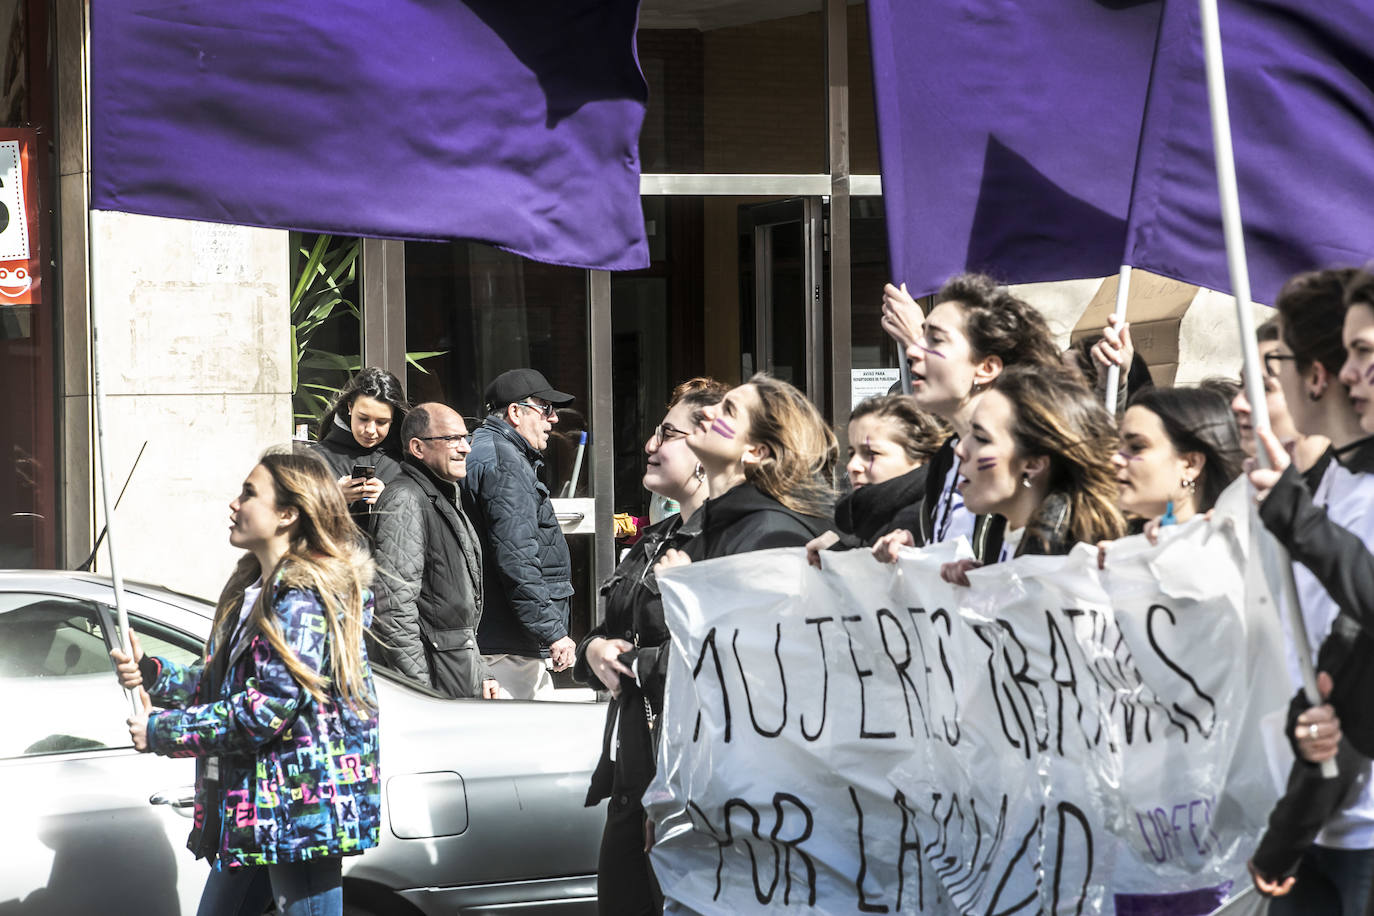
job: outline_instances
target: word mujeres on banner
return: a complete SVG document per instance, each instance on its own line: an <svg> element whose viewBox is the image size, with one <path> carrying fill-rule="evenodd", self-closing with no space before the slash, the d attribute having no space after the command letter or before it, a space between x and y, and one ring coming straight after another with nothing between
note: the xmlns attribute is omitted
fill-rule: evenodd
<svg viewBox="0 0 1374 916"><path fill-rule="evenodd" d="M1247 600L1243 568L1249 527L1243 513L1185 527L1158 548L1126 541L1113 550L1108 574L1097 573L1094 550L1065 557L1027 558L972 573L970 589L941 582L938 567L953 555L948 545L911 553L896 567L881 567L863 552L827 555L823 572L807 567L803 551L772 551L695 565L662 577L665 605L674 639L658 777L645 799L658 828L653 860L672 912L750 912L783 907L805 912L1072 913L1209 913L1244 886L1244 864L1276 793L1264 771L1257 719L1286 703L1287 685L1255 672L1282 670L1273 612Z"/></svg>

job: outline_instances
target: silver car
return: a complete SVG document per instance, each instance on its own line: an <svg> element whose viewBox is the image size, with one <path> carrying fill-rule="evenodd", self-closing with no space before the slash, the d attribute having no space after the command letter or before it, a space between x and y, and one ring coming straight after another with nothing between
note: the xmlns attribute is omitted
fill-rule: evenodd
<svg viewBox="0 0 1374 916"><path fill-rule="evenodd" d="M194 915L208 869L184 848L191 817L193 761L135 753L125 725L130 703L116 683L108 654L115 625L110 580L80 573L0 571L0 789L5 800L0 846L0 916L115 913ZM343 861L346 914L590 914L596 911L596 863L605 810L582 805L599 750L605 708L596 703L448 700L383 671L375 672L381 716L382 841L378 847ZM186 662L199 657L214 607L160 588L127 584L126 608L147 652Z"/></svg>

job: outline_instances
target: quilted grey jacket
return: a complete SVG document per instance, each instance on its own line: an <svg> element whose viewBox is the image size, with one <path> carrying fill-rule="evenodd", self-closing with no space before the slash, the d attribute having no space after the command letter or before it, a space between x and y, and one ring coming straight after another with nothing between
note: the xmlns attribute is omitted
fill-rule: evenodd
<svg viewBox="0 0 1374 916"><path fill-rule="evenodd" d="M549 656L549 645L569 634L570 599L573 594L570 557L566 541L556 518L548 489L537 477L543 458L501 416L488 417L475 432L462 487L465 506L482 542L485 606L477 639L483 654L509 654L533 658Z"/></svg>
<svg viewBox="0 0 1374 916"><path fill-rule="evenodd" d="M478 697L485 669L477 649L476 630L483 614L482 548L474 528L457 503L457 487L432 475L422 463L407 457L396 479L384 489L375 509L376 610L369 653L374 661L453 697Z"/></svg>

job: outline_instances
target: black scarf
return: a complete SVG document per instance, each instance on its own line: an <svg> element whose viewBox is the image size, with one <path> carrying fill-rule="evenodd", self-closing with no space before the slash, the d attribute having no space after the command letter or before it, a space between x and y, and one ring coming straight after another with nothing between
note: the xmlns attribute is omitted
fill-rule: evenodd
<svg viewBox="0 0 1374 916"><path fill-rule="evenodd" d="M902 510L921 501L924 493L928 467L922 466L900 476L881 483L865 485L840 498L835 506L835 524L841 533L855 537L866 546L871 546L878 538L893 529L895 516Z"/></svg>

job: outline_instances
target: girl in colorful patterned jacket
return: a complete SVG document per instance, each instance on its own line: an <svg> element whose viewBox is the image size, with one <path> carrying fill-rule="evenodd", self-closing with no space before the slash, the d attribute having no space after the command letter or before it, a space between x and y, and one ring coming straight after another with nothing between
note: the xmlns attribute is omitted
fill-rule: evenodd
<svg viewBox="0 0 1374 916"><path fill-rule="evenodd" d="M132 655L112 651L122 685L140 689L146 711L128 720L135 748L172 757L197 757L194 821L187 847L213 865L199 907L199 916L262 913L271 898L282 915L342 913L341 858L375 846L379 835L379 772L375 695L362 637L370 616L372 563L332 476L320 459L304 453L268 452L248 476L230 507L229 543L245 551L220 598L203 665L184 666L145 654L131 632Z"/></svg>

